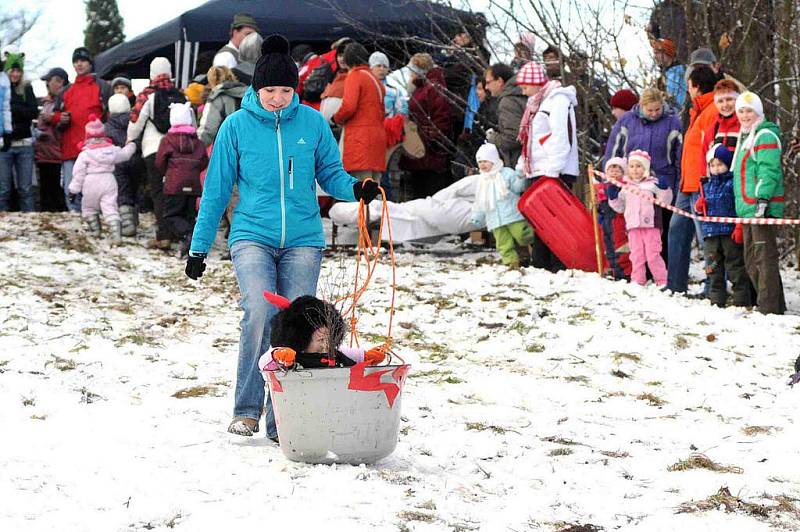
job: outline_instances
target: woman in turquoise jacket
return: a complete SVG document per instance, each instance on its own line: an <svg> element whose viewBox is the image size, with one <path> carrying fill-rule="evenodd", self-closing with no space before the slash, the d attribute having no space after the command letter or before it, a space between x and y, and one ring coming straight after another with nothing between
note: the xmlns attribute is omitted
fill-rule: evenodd
<svg viewBox="0 0 800 532"><path fill-rule="evenodd" d="M378 194L378 185L370 181L362 184L344 171L336 142L323 117L313 109L300 103L294 89L298 83L297 67L289 55L289 43L282 36L272 35L263 42L261 57L255 67L252 84L243 98L241 109L228 117L219 129L205 181L185 274L196 281L205 269L205 259L214 241L218 225L236 184L241 198L234 212L229 240L233 264L241 296L240 304L243 310L233 419L228 429L232 433L249 436L258 431L265 398L264 382L257 365L258 357L269 349L270 321L276 310L263 297L264 290L277 293L291 300L303 295L315 295L324 245L324 237L316 193L316 182L330 195L344 201L371 201ZM266 404L266 431L269 438L278 439L270 400Z"/></svg>

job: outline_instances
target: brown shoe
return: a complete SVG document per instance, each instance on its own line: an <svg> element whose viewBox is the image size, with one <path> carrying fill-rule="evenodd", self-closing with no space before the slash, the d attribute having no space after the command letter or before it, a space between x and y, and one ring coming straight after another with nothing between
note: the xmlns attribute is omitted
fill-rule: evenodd
<svg viewBox="0 0 800 532"><path fill-rule="evenodd" d="M152 249L166 250L170 249L171 244L171 240L167 239L161 240L155 239L151 239L145 242L145 248Z"/></svg>
<svg viewBox="0 0 800 532"><path fill-rule="evenodd" d="M246 417L236 416L231 422L228 428L229 433L245 436L251 436L259 431L259 427L258 420Z"/></svg>

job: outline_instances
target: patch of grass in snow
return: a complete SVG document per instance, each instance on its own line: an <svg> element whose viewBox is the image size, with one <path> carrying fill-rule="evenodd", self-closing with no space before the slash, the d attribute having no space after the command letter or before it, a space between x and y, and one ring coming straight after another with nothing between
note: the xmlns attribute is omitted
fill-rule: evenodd
<svg viewBox="0 0 800 532"><path fill-rule="evenodd" d="M600 454L610 457L615 458L627 458L631 456L628 452L622 451L600 451Z"/></svg>
<svg viewBox="0 0 800 532"><path fill-rule="evenodd" d="M421 522L430 523L436 520L436 516L430 513L413 510L406 510L398 513L397 516L405 521L416 521Z"/></svg>
<svg viewBox="0 0 800 532"><path fill-rule="evenodd" d="M716 472L725 473L732 473L739 474L743 473L743 469L737 466L726 466L716 463L705 455L700 453L691 454L687 459L679 461L667 468L667 471L673 472L678 471L684 471L694 469L704 469Z"/></svg>
<svg viewBox="0 0 800 532"><path fill-rule="evenodd" d="M563 522L556 525L557 528L557 532L602 532L604 529L601 527L591 524L568 524Z"/></svg>
<svg viewBox="0 0 800 532"><path fill-rule="evenodd" d="M219 397L224 396L226 392L221 387L227 386L227 382L220 381L207 385L200 385L182 389L172 394L172 397L179 399L202 397L208 396L213 397Z"/></svg>
<svg viewBox="0 0 800 532"><path fill-rule="evenodd" d="M480 431L485 431L490 430L494 433L499 434L504 434L510 431L517 432L506 428L494 425L488 425L482 422L466 422L465 425L467 430Z"/></svg>
<svg viewBox="0 0 800 532"><path fill-rule="evenodd" d="M531 344L530 344L525 347L526 352L533 353L540 353L544 352L546 348L545 347L544 345L540 343L535 342Z"/></svg>
<svg viewBox="0 0 800 532"><path fill-rule="evenodd" d="M6 371L5 366L11 361L9 360L4 360L0 361L0 374L4 373Z"/></svg>
<svg viewBox="0 0 800 532"><path fill-rule="evenodd" d="M55 355L51 355L52 360L45 362L45 368L52 364L57 370L62 371L68 371L76 369L77 365L75 361L71 359L67 359L59 357Z"/></svg>
<svg viewBox="0 0 800 532"><path fill-rule="evenodd" d="M567 382L572 382L589 383L589 378L583 375L578 375L574 376L567 376L563 378Z"/></svg>
<svg viewBox="0 0 800 532"><path fill-rule="evenodd" d="M35 406L36 401L35 397L27 397L23 396L21 399L23 407L24 406Z"/></svg>
<svg viewBox="0 0 800 532"><path fill-rule="evenodd" d="M615 377L623 379L627 378L631 378L631 375L628 374L620 370L612 370L611 375L615 376Z"/></svg>
<svg viewBox="0 0 800 532"><path fill-rule="evenodd" d="M581 443L570 439L554 436L545 437L541 438L541 441L552 443L559 445L570 446L582 445L586 445Z"/></svg>
<svg viewBox="0 0 800 532"><path fill-rule="evenodd" d="M574 453L574 450L569 448L557 448L549 451L548 455L552 457L570 455Z"/></svg>
<svg viewBox="0 0 800 532"><path fill-rule="evenodd" d="M593 321L594 317L592 312L588 309L584 307L582 311L567 318L567 323L570 325L576 325L580 322L585 321Z"/></svg>
<svg viewBox="0 0 800 532"><path fill-rule="evenodd" d="M688 339L683 335L677 335L675 339L674 344L677 349L682 349L680 350L687 349L691 345Z"/></svg>
<svg viewBox="0 0 800 532"><path fill-rule="evenodd" d="M655 406L659 407L667 404L667 401L651 393L644 393L635 397L639 400L647 401L651 406Z"/></svg>
<svg viewBox="0 0 800 532"><path fill-rule="evenodd" d="M635 353L621 352L615 351L612 353L614 362L618 364L622 362L623 360L627 360L636 363L641 363L641 356Z"/></svg>
<svg viewBox="0 0 800 532"><path fill-rule="evenodd" d="M64 249L75 251L81 253L94 254L96 250L94 239L89 239L84 232L77 232L69 230L56 226L48 219L38 218L39 222L39 231L52 233L60 243Z"/></svg>
<svg viewBox="0 0 800 532"><path fill-rule="evenodd" d="M755 436L760 434L764 434L768 435L775 431L781 431L782 428L774 426L747 426L742 429L742 433L749 437Z"/></svg>
<svg viewBox="0 0 800 532"><path fill-rule="evenodd" d="M418 478L412 475L396 472L389 470L382 470L378 472L378 476L383 480L391 484L398 485L409 485L418 482Z"/></svg>
<svg viewBox="0 0 800 532"><path fill-rule="evenodd" d="M648 381L645 385L657 387L655 386L659 386L663 383L660 381Z"/></svg>
<svg viewBox="0 0 800 532"><path fill-rule="evenodd" d="M727 486L722 486L718 492L702 500L686 502L677 507L676 513L691 513L723 509L729 513L740 513L763 519L767 519L771 521L784 515L795 519L800 518L800 512L793 502L797 500L784 495L776 496L765 495L761 497L778 503L769 505L745 501L737 496L733 496Z"/></svg>
<svg viewBox="0 0 800 532"><path fill-rule="evenodd" d="M523 322L519 320L516 320L506 329L510 332L516 332L524 336L531 328L531 326L527 325Z"/></svg>

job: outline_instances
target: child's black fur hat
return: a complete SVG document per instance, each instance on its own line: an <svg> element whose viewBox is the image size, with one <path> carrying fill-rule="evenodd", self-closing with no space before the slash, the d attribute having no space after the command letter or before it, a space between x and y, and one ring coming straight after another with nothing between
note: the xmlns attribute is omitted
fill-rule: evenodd
<svg viewBox="0 0 800 532"><path fill-rule="evenodd" d="M315 330L321 327L327 327L330 335L329 347L332 351L337 349L342 342L347 331L347 327L341 313L333 304L321 300L313 296L301 296L293 301L289 307L282 310L271 319L271 328L270 343L273 347L278 346L291 348L298 353L304 352L310 341Z"/></svg>

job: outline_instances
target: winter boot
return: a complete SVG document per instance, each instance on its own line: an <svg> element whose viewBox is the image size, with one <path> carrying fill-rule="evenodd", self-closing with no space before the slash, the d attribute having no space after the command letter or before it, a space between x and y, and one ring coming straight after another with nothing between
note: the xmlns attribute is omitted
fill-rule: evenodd
<svg viewBox="0 0 800 532"><path fill-rule="evenodd" d="M101 229L100 214L94 214L83 218L85 224L86 230L90 235L96 238L100 237L101 233Z"/></svg>
<svg viewBox="0 0 800 532"><path fill-rule="evenodd" d="M161 240L154 238L155 239L150 239L145 243L145 247L149 249L156 249L164 251L169 250L171 246L171 240L167 239Z"/></svg>
<svg viewBox="0 0 800 532"><path fill-rule="evenodd" d="M108 222L111 241L111 246L114 247L122 245L122 231L121 229L122 225L120 220L114 220L109 222Z"/></svg>
<svg viewBox="0 0 800 532"><path fill-rule="evenodd" d="M136 233L138 225L138 213L135 206L129 205L121 205L119 209L121 220L121 232L122 236L131 237L136 236Z"/></svg>

